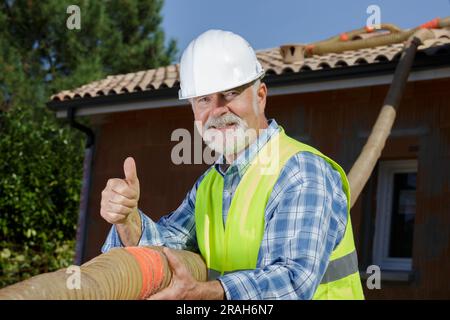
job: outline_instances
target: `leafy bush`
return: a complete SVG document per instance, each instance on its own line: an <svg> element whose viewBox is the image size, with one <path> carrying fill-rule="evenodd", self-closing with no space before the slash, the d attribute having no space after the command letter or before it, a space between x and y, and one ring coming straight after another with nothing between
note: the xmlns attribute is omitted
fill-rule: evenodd
<svg viewBox="0 0 450 320"><path fill-rule="evenodd" d="M0 252L0 288L26 279L34 275L59 269L71 265L73 261L75 242L74 240L66 240L59 242L44 242L43 245L37 248L31 248L26 242L23 247L3 241L0 245L3 248Z"/></svg>
<svg viewBox="0 0 450 320"><path fill-rule="evenodd" d="M53 114L43 108L25 108L17 107L0 114L1 135L0 140L0 240L0 270L0 287L16 282L33 275L54 270L71 264L74 253L74 245L82 175L83 149L84 136L55 119Z"/></svg>

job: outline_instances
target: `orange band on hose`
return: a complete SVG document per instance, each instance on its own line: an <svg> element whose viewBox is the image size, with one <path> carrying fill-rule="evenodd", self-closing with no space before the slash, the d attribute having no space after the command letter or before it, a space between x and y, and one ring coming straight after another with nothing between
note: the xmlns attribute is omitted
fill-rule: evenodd
<svg viewBox="0 0 450 320"><path fill-rule="evenodd" d="M305 51L310 55L313 55L313 51L315 46L313 45L308 45L305 47Z"/></svg>
<svg viewBox="0 0 450 320"><path fill-rule="evenodd" d="M373 27L365 25L367 26L365 28L367 33L370 33L374 31L376 29Z"/></svg>
<svg viewBox="0 0 450 320"><path fill-rule="evenodd" d="M147 248L141 247L126 247L125 249L131 254L132 254L138 263L139 264L142 276L142 286L140 294L140 299L144 299L155 293L160 287L164 276L164 266L161 254L158 251Z"/></svg>
<svg viewBox="0 0 450 320"><path fill-rule="evenodd" d="M420 26L419 28L423 29L427 28L425 29L435 28L439 28L439 18L436 18L432 20L421 25Z"/></svg>
<svg viewBox="0 0 450 320"><path fill-rule="evenodd" d="M348 41L349 39L348 35L347 33L344 33L340 34L340 40L344 41Z"/></svg>

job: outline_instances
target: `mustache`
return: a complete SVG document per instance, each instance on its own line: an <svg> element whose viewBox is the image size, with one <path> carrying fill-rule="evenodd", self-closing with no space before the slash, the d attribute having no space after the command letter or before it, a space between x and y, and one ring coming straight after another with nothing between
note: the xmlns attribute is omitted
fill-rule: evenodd
<svg viewBox="0 0 450 320"><path fill-rule="evenodd" d="M210 130L208 129L214 128L218 129L223 128L229 125L242 125L244 121L239 117L235 115L232 113L228 113L221 116L214 118L209 118L205 124L205 130Z"/></svg>

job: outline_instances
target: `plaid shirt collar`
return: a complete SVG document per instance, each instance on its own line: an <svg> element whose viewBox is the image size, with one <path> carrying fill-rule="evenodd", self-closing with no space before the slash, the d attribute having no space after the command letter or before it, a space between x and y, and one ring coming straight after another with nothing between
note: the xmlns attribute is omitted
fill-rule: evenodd
<svg viewBox="0 0 450 320"><path fill-rule="evenodd" d="M256 140L241 153L229 167L224 173L220 165L225 163L225 157L221 154L214 164L215 169L223 176L226 174L231 174L237 171L241 179L242 178L249 166L251 162L259 152L262 148L273 136L279 132L279 127L277 123L273 118L268 121L268 127L261 130L259 135Z"/></svg>

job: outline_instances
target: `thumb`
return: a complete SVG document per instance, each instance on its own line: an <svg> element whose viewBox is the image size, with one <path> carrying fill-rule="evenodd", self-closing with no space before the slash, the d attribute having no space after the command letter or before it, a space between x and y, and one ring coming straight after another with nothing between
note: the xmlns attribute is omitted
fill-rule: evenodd
<svg viewBox="0 0 450 320"><path fill-rule="evenodd" d="M129 157L125 159L124 164L124 168L125 178L127 182L130 186L134 186L138 185L138 180L136 166L134 159L131 157Z"/></svg>
<svg viewBox="0 0 450 320"><path fill-rule="evenodd" d="M178 258L169 248L165 247L163 249L163 253L164 253L168 261L170 268L171 266L172 272L176 275L178 275L183 272L184 268L182 267L184 267L182 263Z"/></svg>

